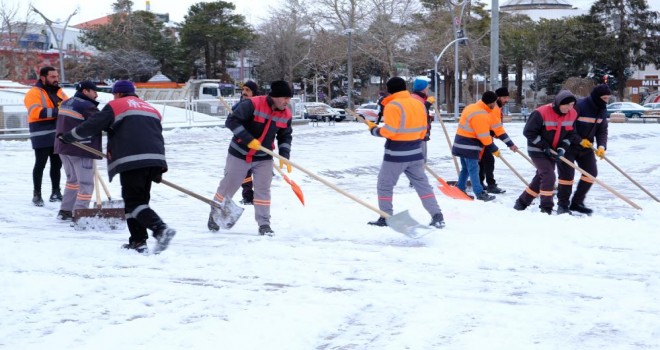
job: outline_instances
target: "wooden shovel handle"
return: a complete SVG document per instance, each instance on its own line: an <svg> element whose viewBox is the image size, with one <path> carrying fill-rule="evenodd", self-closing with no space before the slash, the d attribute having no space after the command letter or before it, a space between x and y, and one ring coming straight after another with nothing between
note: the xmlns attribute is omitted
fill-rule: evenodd
<svg viewBox="0 0 660 350"><path fill-rule="evenodd" d="M310 176L329 187L338 192L358 203L377 213L381 216L387 219L390 215L356 197L324 179L319 176L289 160L270 150L260 145L260 150L272 156L282 160L291 164L292 166Z"/></svg>

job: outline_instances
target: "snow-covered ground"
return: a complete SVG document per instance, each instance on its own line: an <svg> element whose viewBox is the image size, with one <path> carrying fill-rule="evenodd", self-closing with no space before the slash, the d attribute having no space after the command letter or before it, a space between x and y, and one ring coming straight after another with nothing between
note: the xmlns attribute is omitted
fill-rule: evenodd
<svg viewBox="0 0 660 350"><path fill-rule="evenodd" d="M0 349L545 349L660 349L660 205L603 161L599 161L600 179L642 207L639 211L595 184L586 201L596 211L591 217L549 216L539 213L536 203L523 213L511 209L524 184L498 160L496 176L506 193L489 203L452 200L435 190L448 226L418 240L410 239L390 229L365 225L378 215L295 169L290 176L303 189L307 205L303 206L280 176L273 181L272 237L259 237L250 205L232 231L212 233L207 230L208 205L163 185L154 185L151 205L178 234L163 254L145 256L119 249L129 236L127 230L77 231L54 218L59 205L47 202L41 209L31 205L33 153L27 141L0 141L0 177L3 186L0 213ZM373 138L359 122L295 126L291 160L376 207L376 179L382 156L383 139ZM169 171L164 178L211 199L222 173L231 133L222 127L166 130L165 134ZM660 197L660 124L611 124L608 157L653 193ZM435 124L430 145L430 166L448 181L457 176L440 124ZM394 196L395 213L406 209L422 224L431 221L405 178L400 180ZM534 170L524 158L503 149L503 155L529 182ZM524 149L522 122L505 125L515 142ZM48 196L51 184L46 171L43 190ZM111 192L120 195L117 179L111 185ZM453 139L456 123L446 124Z"/></svg>

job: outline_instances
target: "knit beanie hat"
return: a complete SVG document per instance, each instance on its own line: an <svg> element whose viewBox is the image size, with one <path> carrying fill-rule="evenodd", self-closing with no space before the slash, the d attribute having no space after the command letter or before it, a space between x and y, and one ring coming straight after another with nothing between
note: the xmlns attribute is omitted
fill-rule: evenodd
<svg viewBox="0 0 660 350"><path fill-rule="evenodd" d="M112 88L112 93L123 93L134 94L135 92L135 88L132 82L127 80L120 80L115 82Z"/></svg>
<svg viewBox="0 0 660 350"><path fill-rule="evenodd" d="M270 86L271 90L269 94L269 96L274 97L293 97L293 93L287 81L281 80L277 80L279 81L273 81Z"/></svg>
<svg viewBox="0 0 660 350"><path fill-rule="evenodd" d="M413 83L413 86L412 91L415 92L421 91L425 89L428 85L428 80L424 78L416 78Z"/></svg>
<svg viewBox="0 0 660 350"><path fill-rule="evenodd" d="M487 91L482 95L481 102L482 100L485 104L489 104L493 103L497 101L497 96L495 92L491 91Z"/></svg>
<svg viewBox="0 0 660 350"><path fill-rule="evenodd" d="M400 77L393 77L388 80L386 84L387 90L388 93L392 94L398 92L403 91L407 89L405 80Z"/></svg>
<svg viewBox="0 0 660 350"><path fill-rule="evenodd" d="M577 100L575 96L568 90L561 90L557 95L555 98L555 102L556 106L565 105L572 103L575 103Z"/></svg>
<svg viewBox="0 0 660 350"><path fill-rule="evenodd" d="M250 80L246 82L242 85L248 87L252 92L254 96L258 96L258 88L257 84L253 81Z"/></svg>
<svg viewBox="0 0 660 350"><path fill-rule="evenodd" d="M496 88L495 92L498 97L506 97L510 96L509 93L508 88L504 87L501 87L497 89Z"/></svg>
<svg viewBox="0 0 660 350"><path fill-rule="evenodd" d="M601 84L594 87L591 93L591 96L595 98L600 98L601 96L608 95L612 95L612 93L608 85L605 84Z"/></svg>

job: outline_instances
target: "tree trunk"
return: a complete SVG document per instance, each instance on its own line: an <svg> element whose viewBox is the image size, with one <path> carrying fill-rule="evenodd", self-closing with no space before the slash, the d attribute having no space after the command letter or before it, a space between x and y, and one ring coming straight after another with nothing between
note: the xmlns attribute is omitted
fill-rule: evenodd
<svg viewBox="0 0 660 350"><path fill-rule="evenodd" d="M523 90L523 64L522 60L518 60L516 63L515 68L516 71L515 76L516 92L515 103L518 107L522 105Z"/></svg>

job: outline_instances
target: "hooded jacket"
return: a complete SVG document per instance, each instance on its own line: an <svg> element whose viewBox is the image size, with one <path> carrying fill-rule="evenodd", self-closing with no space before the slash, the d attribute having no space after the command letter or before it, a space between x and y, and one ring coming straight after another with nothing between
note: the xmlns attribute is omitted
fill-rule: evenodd
<svg viewBox="0 0 660 350"><path fill-rule="evenodd" d="M56 135L65 133L78 126L95 114L99 112L98 105L100 103L85 96L80 90L71 98L66 100L60 105L58 118L56 124ZM88 158L101 159L101 157L92 154L74 145L66 144L55 138L54 153ZM101 151L101 142L102 134L98 133L88 138L79 142L100 151Z"/></svg>
<svg viewBox="0 0 660 350"><path fill-rule="evenodd" d="M568 90L562 90L555 98L553 103L541 106L531 113L529 118L523 130L523 134L527 139L528 156L537 158L546 157L544 151L547 147L556 150L561 147L565 149L572 144L576 145L580 143L581 139L574 129L573 125L577 117L577 112L573 108L565 114L561 113L559 106L564 99L571 98L576 99Z"/></svg>

